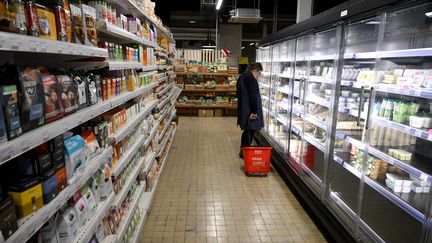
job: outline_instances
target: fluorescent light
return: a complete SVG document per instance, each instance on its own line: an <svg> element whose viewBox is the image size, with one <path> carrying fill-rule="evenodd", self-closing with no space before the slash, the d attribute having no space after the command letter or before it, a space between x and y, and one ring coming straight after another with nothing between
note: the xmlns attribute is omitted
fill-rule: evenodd
<svg viewBox="0 0 432 243"><path fill-rule="evenodd" d="M194 24L198 21L192 20L190 20L189 23Z"/></svg>
<svg viewBox="0 0 432 243"><path fill-rule="evenodd" d="M380 23L380 21L369 21L365 23L368 24L379 25Z"/></svg>
<svg viewBox="0 0 432 243"><path fill-rule="evenodd" d="M241 47L241 49L245 49L245 47Z"/></svg>
<svg viewBox="0 0 432 243"><path fill-rule="evenodd" d="M249 44L251 45L249 46L252 46L256 43L253 42Z"/></svg>
<svg viewBox="0 0 432 243"><path fill-rule="evenodd" d="M430 18L432 18L432 12L429 12L425 13L426 16Z"/></svg>
<svg viewBox="0 0 432 243"><path fill-rule="evenodd" d="M222 4L223 0L217 0L216 9L217 10L219 10Z"/></svg>

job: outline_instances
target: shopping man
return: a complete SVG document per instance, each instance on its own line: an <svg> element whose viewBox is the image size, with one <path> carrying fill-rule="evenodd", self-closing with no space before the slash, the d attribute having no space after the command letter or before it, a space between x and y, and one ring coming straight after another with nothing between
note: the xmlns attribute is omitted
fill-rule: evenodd
<svg viewBox="0 0 432 243"><path fill-rule="evenodd" d="M249 66L245 73L238 78L237 85L238 109L238 118L237 123L243 131L241 138L241 147L246 147L250 146L256 131L264 127L262 109L261 96L259 90L257 78L259 77L262 71L262 65L259 63L254 63ZM239 156L239 157L243 158L243 154L241 150Z"/></svg>

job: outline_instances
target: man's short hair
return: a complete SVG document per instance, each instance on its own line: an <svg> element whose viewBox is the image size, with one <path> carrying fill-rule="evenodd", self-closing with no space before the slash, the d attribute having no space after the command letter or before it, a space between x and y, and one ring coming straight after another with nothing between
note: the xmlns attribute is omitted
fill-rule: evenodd
<svg viewBox="0 0 432 243"><path fill-rule="evenodd" d="M253 63L248 66L248 69L251 71L257 71L261 72L263 69L262 64L257 62L258 63Z"/></svg>

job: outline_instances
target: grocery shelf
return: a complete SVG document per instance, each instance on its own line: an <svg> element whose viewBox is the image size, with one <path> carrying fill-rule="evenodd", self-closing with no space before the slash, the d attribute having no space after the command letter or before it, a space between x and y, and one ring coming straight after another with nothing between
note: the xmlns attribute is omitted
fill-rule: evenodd
<svg viewBox="0 0 432 243"><path fill-rule="evenodd" d="M203 105L187 103L176 103L176 107L179 108L220 108L233 109L237 109L237 103L233 104L203 104Z"/></svg>
<svg viewBox="0 0 432 243"><path fill-rule="evenodd" d="M386 187L386 185L368 177L369 176L365 176L365 182L371 187L398 206L422 223L425 221L425 216L421 211L426 211L426 204L427 198L423 196L427 194L417 194L412 192L408 193L399 193L399 195L394 194L391 190ZM361 173L356 169L348 162L340 156L334 155L334 160L345 168L354 175L359 178L361 178ZM409 197L405 201L401 196L405 194ZM411 206L412 203L422 209L420 211L415 207Z"/></svg>
<svg viewBox="0 0 432 243"><path fill-rule="evenodd" d="M160 147L159 145L159 150L156 157L160 157L162 154L164 150L162 149L165 147L169 140L170 134L171 130L172 132L172 127L169 131L167 136L163 137L162 142L163 143L159 142ZM166 125L169 127L171 127L171 124Z"/></svg>
<svg viewBox="0 0 432 243"><path fill-rule="evenodd" d="M301 131L302 130L298 128L294 125L292 125L291 128L292 131L299 136L302 136Z"/></svg>
<svg viewBox="0 0 432 243"><path fill-rule="evenodd" d="M372 120L373 124L384 126L403 132L411 135L425 140L432 141L432 134L428 134L430 133L428 131L416 128L406 125L394 122L384 118L375 116Z"/></svg>
<svg viewBox="0 0 432 243"><path fill-rule="evenodd" d="M129 92L126 93L120 96L115 97L110 100L111 108L114 108L120 105L125 103L125 102L150 91L155 87L157 86L157 83L152 83L147 85L136 89L136 90Z"/></svg>
<svg viewBox="0 0 432 243"><path fill-rule="evenodd" d="M118 142L125 138L126 136L130 134L143 119L143 118L151 112L153 108L157 107L156 106L159 102L160 101L156 99L150 103L145 107L144 106L144 111L142 111L134 118L115 133L110 136L110 141L113 141Z"/></svg>
<svg viewBox="0 0 432 243"><path fill-rule="evenodd" d="M288 86L284 86L282 87L278 87L277 90L279 92L281 92L288 95L290 92L289 87Z"/></svg>
<svg viewBox="0 0 432 243"><path fill-rule="evenodd" d="M111 109L110 101L104 101L78 111L72 114L38 128L25 133L15 139L8 141L0 146L0 165L12 159L53 138L99 115Z"/></svg>
<svg viewBox="0 0 432 243"><path fill-rule="evenodd" d="M164 77L162 78L161 78L158 80L159 84L164 82L168 80L168 77Z"/></svg>
<svg viewBox="0 0 432 243"><path fill-rule="evenodd" d="M265 71L261 72L261 74L263 77L267 77L271 75L271 72L268 72Z"/></svg>
<svg viewBox="0 0 432 243"><path fill-rule="evenodd" d="M321 120L313 115L309 114L306 114L305 119L308 123L309 122L314 125L326 131L327 127L327 125Z"/></svg>
<svg viewBox="0 0 432 243"><path fill-rule="evenodd" d="M158 65L158 69L161 70L167 70L168 69L168 65Z"/></svg>
<svg viewBox="0 0 432 243"><path fill-rule="evenodd" d="M200 88L190 89L184 89L181 91L186 92L221 92L219 93L228 92L236 92L236 89L234 88L224 89L226 88L217 88L217 87L213 89Z"/></svg>
<svg viewBox="0 0 432 243"><path fill-rule="evenodd" d="M143 72L156 71L158 69L157 65L150 65L148 66L144 66L142 69Z"/></svg>
<svg viewBox="0 0 432 243"><path fill-rule="evenodd" d="M117 70L134 69L143 69L143 64L139 62L120 61L107 61L107 65L109 68L109 70Z"/></svg>
<svg viewBox="0 0 432 243"><path fill-rule="evenodd" d="M225 73L219 72L221 73L203 73L187 72L176 72L174 73L178 76L181 75L185 75L202 76L214 76L219 77L217 76L223 77L227 77L235 75L233 74Z"/></svg>
<svg viewBox="0 0 432 243"><path fill-rule="evenodd" d="M130 241L130 243L138 243L140 240L141 233L141 229L142 229L146 221L147 212L144 210L145 211L140 211L141 217L139 220L139 222L136 226L135 232L134 232ZM137 210L139 210L138 208Z"/></svg>
<svg viewBox="0 0 432 243"><path fill-rule="evenodd" d="M127 13L132 14L137 17L143 17L153 24L158 30L157 33L163 34L171 43L175 43L174 39L173 38L166 29L159 25L154 19L147 15L144 11L144 9L142 9L133 2L130 0L108 0L107 2L114 5L114 6L118 6L126 11L124 14Z"/></svg>
<svg viewBox="0 0 432 243"><path fill-rule="evenodd" d="M279 114L272 112L270 112L270 115L276 119L285 126L288 126L288 119L287 114Z"/></svg>
<svg viewBox="0 0 432 243"><path fill-rule="evenodd" d="M279 73L279 78L292 78L292 75L287 74L285 73L281 73L280 75Z"/></svg>
<svg viewBox="0 0 432 243"><path fill-rule="evenodd" d="M116 42L120 44L124 44L137 43L146 46L156 48L157 44L144 39L134 34L115 25L110 24L105 21L98 21L97 24L97 31L102 33L111 37L114 37L121 40Z"/></svg>
<svg viewBox="0 0 432 243"><path fill-rule="evenodd" d="M305 140L311 144L315 147L322 151L324 154L325 152L325 144L321 143L323 142L318 141L314 138L312 134L308 133L304 133L304 136Z"/></svg>
<svg viewBox="0 0 432 243"><path fill-rule="evenodd" d="M124 200L128 194L133 185L136 181L136 179L141 171L146 165L146 164L151 162L155 158L155 154L153 151L152 153L144 157L142 157L138 163L138 166L134 167L134 172L131 173L128 178L127 181L123 180L124 182L122 186L123 186L120 192L116 195L115 200L113 204L115 207L120 208ZM129 160L128 163L130 162Z"/></svg>
<svg viewBox="0 0 432 243"><path fill-rule="evenodd" d="M371 146L368 147L368 152L372 155L387 162L388 163L393 165L421 180L427 182L431 183L432 181L432 176L425 173L412 165L415 164L415 161L411 161L411 164L408 164L397 159ZM344 140L357 146L361 149L364 149L365 144L341 132L337 131L336 133L336 137L340 139Z"/></svg>
<svg viewBox="0 0 432 243"><path fill-rule="evenodd" d="M56 198L52 200L49 204L45 205L40 209L31 215L20 220L19 225L21 225L18 229L6 242L8 243L21 242L25 242L29 239L57 212L64 204L68 202L71 196L85 184L102 165L109 161L111 157L113 152L112 147L107 147L109 148L103 150L103 152L94 158L88 163L84 164L85 168L83 170L84 172L72 183L61 192L59 194Z"/></svg>
<svg viewBox="0 0 432 243"><path fill-rule="evenodd" d="M96 210L89 221L88 222L84 227L80 227L81 230L78 233L78 234L73 241L73 242L78 243L86 243L90 242L91 239L95 233L98 226L100 225L109 209L110 209L114 200L115 196L114 192L112 192L109 196L104 202L100 202Z"/></svg>
<svg viewBox="0 0 432 243"><path fill-rule="evenodd" d="M169 83L171 84L165 84L165 86L163 90L161 90L158 94L157 92L157 96L161 96L165 94L166 93L171 90L171 89L174 85L174 83Z"/></svg>
<svg viewBox="0 0 432 243"><path fill-rule="evenodd" d="M266 83L259 82L259 86L267 88L270 88L270 84L266 84Z"/></svg>
<svg viewBox="0 0 432 243"><path fill-rule="evenodd" d="M320 83L327 84L331 84L331 80L328 79L322 76L311 75L307 80L307 81L311 82Z"/></svg>
<svg viewBox="0 0 432 243"><path fill-rule="evenodd" d="M173 120L175 116L175 112L172 112L171 116L168 118L168 122L166 124L164 129L160 134L159 136L158 134L158 141L161 142L161 138L163 138L165 136L166 132L170 126L172 121Z"/></svg>
<svg viewBox="0 0 432 243"><path fill-rule="evenodd" d="M329 60L335 60L336 57L337 59L337 55L335 54L332 54L328 55L321 55L311 56L306 59L308 59L312 61Z"/></svg>
<svg viewBox="0 0 432 243"><path fill-rule="evenodd" d="M11 33L4 32L0 32L0 51L21 52L27 52L35 54L52 54L68 56L95 57L101 57L105 58L108 57L108 52L106 49L78 44L59 41L30 36Z"/></svg>
<svg viewBox="0 0 432 243"><path fill-rule="evenodd" d="M126 231L129 226L134 214L136 209L138 208L138 204L144 191L146 187L146 183L145 182L141 182L141 184L137 190L137 193L133 196L134 198L128 210L123 218L122 222L121 222L115 237L115 242L122 242L122 240L126 233Z"/></svg>
<svg viewBox="0 0 432 243"><path fill-rule="evenodd" d="M348 53L344 54L344 58L347 59L374 59L379 57L382 58L394 58L415 57L419 57L432 56L432 48L420 48L416 49L408 49L398 50L386 51L374 52L352 53Z"/></svg>
<svg viewBox="0 0 432 243"><path fill-rule="evenodd" d="M157 132L160 125L160 123L155 123L152 129L153 130L151 130L149 135L144 143L144 145L143 145L145 148L149 146L156 133Z"/></svg>
<svg viewBox="0 0 432 243"><path fill-rule="evenodd" d="M139 150L144 143L145 142L145 138L144 136L140 136L137 140L129 149L127 153L123 155L121 159L117 162L112 170L112 177L116 178L117 177L120 175L123 170L130 162L130 161L135 155Z"/></svg>
<svg viewBox="0 0 432 243"><path fill-rule="evenodd" d="M417 88L419 89L401 87L396 84L386 84L382 83L374 84L366 84L354 81L346 80L342 80L341 85L349 87L361 88L363 85L367 91L368 90L373 86L377 92L381 92L394 94L406 96L416 97L428 99L432 99L432 90Z"/></svg>
<svg viewBox="0 0 432 243"><path fill-rule="evenodd" d="M308 94L307 96L307 100L308 102L312 102L314 103L328 108L330 106L330 102L324 98L318 96L314 94Z"/></svg>
<svg viewBox="0 0 432 243"><path fill-rule="evenodd" d="M164 52L160 51L155 51L155 53L156 55L161 57L168 58L168 54Z"/></svg>

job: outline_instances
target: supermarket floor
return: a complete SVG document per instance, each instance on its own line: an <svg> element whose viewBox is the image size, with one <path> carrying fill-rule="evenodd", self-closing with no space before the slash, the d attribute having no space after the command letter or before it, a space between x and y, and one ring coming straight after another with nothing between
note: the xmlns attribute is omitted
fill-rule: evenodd
<svg viewBox="0 0 432 243"><path fill-rule="evenodd" d="M212 118L180 117L179 128L176 135L153 202L152 206L141 236L141 242L278 242L326 242L324 238L277 173L272 170L267 177L246 177L242 170L242 161L238 157L238 151L240 136L240 129L236 127L236 118Z"/></svg>

